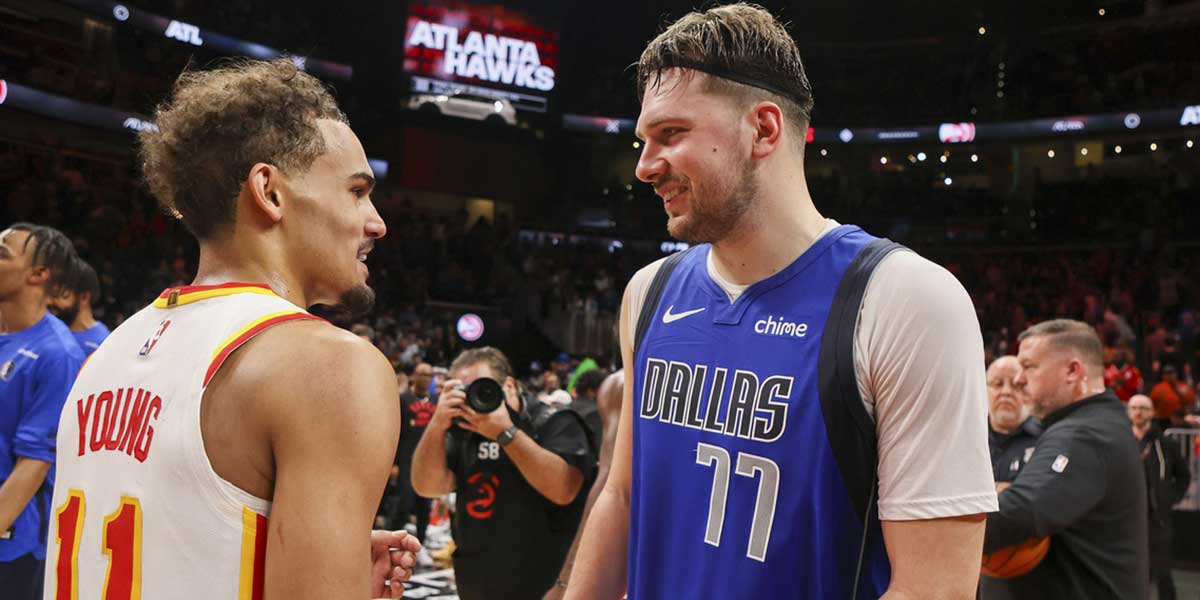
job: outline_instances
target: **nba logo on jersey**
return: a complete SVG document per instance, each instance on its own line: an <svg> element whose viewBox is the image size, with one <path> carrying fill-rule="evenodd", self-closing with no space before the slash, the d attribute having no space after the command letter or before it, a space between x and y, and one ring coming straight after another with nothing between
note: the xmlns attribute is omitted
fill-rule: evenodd
<svg viewBox="0 0 1200 600"><path fill-rule="evenodd" d="M170 319L165 319L160 325L156 333L146 341L139 353L139 356L147 356L167 329L171 323Z"/></svg>

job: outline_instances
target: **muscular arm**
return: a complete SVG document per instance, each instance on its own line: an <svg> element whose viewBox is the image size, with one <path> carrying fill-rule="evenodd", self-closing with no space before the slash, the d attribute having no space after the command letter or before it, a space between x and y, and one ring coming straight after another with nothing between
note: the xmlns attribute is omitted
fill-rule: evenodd
<svg viewBox="0 0 1200 600"><path fill-rule="evenodd" d="M573 572L565 598L581 600L615 600L621 597L625 589L628 544L630 491L632 462L632 431L633 361L632 340L628 339L629 307L629 290L627 287L621 310L619 327L624 371L630 374L623 379L619 424L615 432L615 447L612 452L611 468L584 527L575 564L580 565ZM609 436L606 423L605 438Z"/></svg>
<svg viewBox="0 0 1200 600"><path fill-rule="evenodd" d="M882 526L885 543L892 571L891 582L882 600L970 600L975 598L980 566L980 559L984 535L984 515L971 515L961 517L908 521L883 521Z"/></svg>
<svg viewBox="0 0 1200 600"><path fill-rule="evenodd" d="M298 324L263 334L267 338L255 347L255 358L279 366L268 380L258 382L255 406L264 425L275 466L274 488L268 534L264 592L267 598L317 599L330 598L366 598L370 595L371 525L385 484L400 426L395 404L396 382L389 363L373 346L346 332L316 322ZM321 377L310 376L319 369Z"/></svg>
<svg viewBox="0 0 1200 600"><path fill-rule="evenodd" d="M586 524L590 514L606 483L611 466L620 418L621 401L624 390L624 376L622 370L608 376L599 388L597 398L597 406L602 422L602 432L603 438L601 447L596 481L589 494L581 523ZM560 572L559 580L565 582L569 581L584 529L581 527L574 540Z"/></svg>
<svg viewBox="0 0 1200 600"><path fill-rule="evenodd" d="M563 458L540 446L525 432L519 431L511 442L503 449L531 486L543 496L557 505L564 506L574 501L583 484L583 474L579 469L568 464Z"/></svg>
<svg viewBox="0 0 1200 600"><path fill-rule="evenodd" d="M15 466L6 480L0 486L0 534L9 530L13 523L29 503L44 481L50 466L48 462L25 457L18 457Z"/></svg>

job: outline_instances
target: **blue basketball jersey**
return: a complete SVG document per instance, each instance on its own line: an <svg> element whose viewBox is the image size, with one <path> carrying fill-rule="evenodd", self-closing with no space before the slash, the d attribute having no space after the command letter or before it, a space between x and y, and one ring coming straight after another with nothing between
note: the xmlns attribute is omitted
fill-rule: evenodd
<svg viewBox="0 0 1200 600"><path fill-rule="evenodd" d="M635 341L633 455L627 595L632 600L691 598L849 599L880 597L891 578L875 505L875 431L857 390L853 360L853 332L869 272L898 245L871 236L854 226L839 226L821 237L786 269L751 286L733 303L707 272L708 245L696 246L680 258L655 304L653 288L642 311L649 319L643 338Z"/></svg>

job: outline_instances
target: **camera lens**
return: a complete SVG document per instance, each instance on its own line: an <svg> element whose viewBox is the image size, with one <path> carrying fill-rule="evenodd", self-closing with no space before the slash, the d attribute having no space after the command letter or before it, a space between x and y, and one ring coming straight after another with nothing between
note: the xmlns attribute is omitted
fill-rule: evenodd
<svg viewBox="0 0 1200 600"><path fill-rule="evenodd" d="M475 411L481 413L489 413L499 408L504 402L504 391L498 382L489 378L481 377L470 384L466 391L467 403Z"/></svg>

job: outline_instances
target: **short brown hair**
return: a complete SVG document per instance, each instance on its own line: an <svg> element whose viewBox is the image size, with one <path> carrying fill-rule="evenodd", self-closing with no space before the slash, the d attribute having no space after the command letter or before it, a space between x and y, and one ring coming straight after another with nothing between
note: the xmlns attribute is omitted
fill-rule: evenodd
<svg viewBox="0 0 1200 600"><path fill-rule="evenodd" d="M783 25L761 6L745 2L712 8L704 12L691 12L675 22L648 44L637 64L637 90L639 99L643 97L647 88L658 84L664 72L673 68L686 68L708 73L704 91L723 94L741 102L772 101L779 105L787 119L799 128L799 144L803 145L813 106L812 90L796 44Z"/></svg>
<svg viewBox="0 0 1200 600"><path fill-rule="evenodd" d="M1018 340L1023 341L1032 337L1047 337L1052 349L1070 349L1080 353L1085 361L1089 363L1089 367L1103 369L1104 364L1103 355L1103 347L1098 335L1093 327L1084 322L1068 319L1056 319L1041 322L1030 327L1019 334Z"/></svg>
<svg viewBox="0 0 1200 600"><path fill-rule="evenodd" d="M464 350L452 363L449 369L452 373L461 369L469 367L482 362L486 362L497 379L501 381L514 375L511 364L505 354L497 348L487 346Z"/></svg>
<svg viewBox="0 0 1200 600"><path fill-rule="evenodd" d="M251 166L259 162L271 164L286 172L306 170L327 148L315 121L322 119L349 122L324 84L300 70L287 58L270 61L239 60L209 71L185 71L175 82L171 97L155 109L156 129L139 133L141 166L149 189L167 211L181 218L185 226L199 239L208 239L235 219L235 200Z"/></svg>

